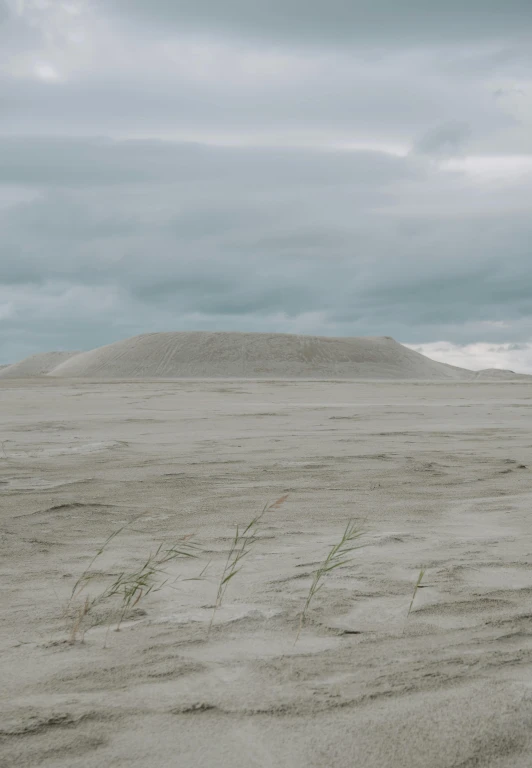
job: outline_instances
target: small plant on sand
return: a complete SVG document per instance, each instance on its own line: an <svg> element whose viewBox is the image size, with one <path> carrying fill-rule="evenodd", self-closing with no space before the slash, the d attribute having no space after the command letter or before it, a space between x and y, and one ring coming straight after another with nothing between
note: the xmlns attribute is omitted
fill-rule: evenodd
<svg viewBox="0 0 532 768"><path fill-rule="evenodd" d="M70 637L70 643L75 643L86 617L98 605L117 597L119 601L116 616L118 630L128 612L150 594L161 590L169 582L169 575L165 568L173 561L183 558L194 558L198 556L196 545L190 541L191 536L185 536L170 547L161 543L155 551L150 553L146 560L137 568L131 571L121 571L103 591L92 597L87 595L81 606L77 609ZM116 536L119 531L111 535L92 561L90 566L77 581L72 593L70 604L96 579L100 578L100 574L91 571L91 567L95 560L112 538Z"/></svg>
<svg viewBox="0 0 532 768"><path fill-rule="evenodd" d="M268 503L257 516L250 521L244 529L237 525L234 537L231 544L220 579L215 602L207 634L210 633L215 617L217 611L221 606L228 586L230 582L240 571L243 565L242 561L247 557L258 538L259 525L264 515L268 512L276 510L286 501L288 493L272 503Z"/></svg>
<svg viewBox="0 0 532 768"><path fill-rule="evenodd" d="M297 635L295 641L296 644L306 620L309 608L314 598L323 585L323 580L327 574L351 561L351 553L362 546L354 543L363 535L363 531L359 529L354 521L349 521L342 537L340 541L331 548L327 556L314 573L313 578L301 616Z"/></svg>
<svg viewBox="0 0 532 768"><path fill-rule="evenodd" d="M113 539L117 537L121 532L137 521L147 513L144 512L134 518L130 521L111 533L95 554L86 568L73 586L67 608L69 607L85 586L95 575L91 572L95 561L101 556Z"/></svg>
<svg viewBox="0 0 532 768"><path fill-rule="evenodd" d="M75 644L79 633L81 630L84 619L90 612L92 605L91 599L87 596L85 600L76 611L70 634L69 641L71 645ZM84 631L82 634L82 642L84 635Z"/></svg>
<svg viewBox="0 0 532 768"><path fill-rule="evenodd" d="M405 622L405 629L406 627L406 622L408 619L412 610L416 596L418 591L422 585L421 583L424 577L425 573L425 568L421 568L418 577L416 584L415 584L411 600Z"/></svg>

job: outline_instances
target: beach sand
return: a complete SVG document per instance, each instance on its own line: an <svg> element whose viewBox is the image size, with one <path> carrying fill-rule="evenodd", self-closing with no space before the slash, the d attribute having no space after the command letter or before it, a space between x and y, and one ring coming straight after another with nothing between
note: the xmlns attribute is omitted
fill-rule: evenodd
<svg viewBox="0 0 532 768"><path fill-rule="evenodd" d="M170 768L328 768L530 768L532 750L532 388L529 383L194 380L74 381L62 378L6 379L0 380L0 525L2 586L0 744L0 768ZM70 644L75 605L66 609L73 586L109 534L130 522L92 566L99 574L86 591L102 590L118 573L132 571L159 545L193 534L199 557L170 563L168 585L140 600L115 632L115 604L96 606ZM267 503L287 494L286 502L263 515L259 537L232 581L208 635L219 580L236 525L245 526ZM315 571L352 518L365 531L350 561L325 577L296 644L299 619ZM426 571L409 616L408 610L421 567Z"/></svg>

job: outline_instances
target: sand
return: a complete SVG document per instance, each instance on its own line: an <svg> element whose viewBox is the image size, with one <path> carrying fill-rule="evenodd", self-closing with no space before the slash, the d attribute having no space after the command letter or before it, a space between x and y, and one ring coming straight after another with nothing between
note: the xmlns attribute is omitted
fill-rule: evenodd
<svg viewBox="0 0 532 768"><path fill-rule="evenodd" d="M75 381L49 378L0 381L1 440L0 473L2 576L0 763L1 768L201 767L374 768L529 768L532 745L532 514L532 389L528 383L443 382ZM119 632L106 630L116 606L101 607L90 619L83 643L68 644L73 619L63 612L73 585L107 535L143 512L143 516L113 540L98 564L101 578L90 587L96 591L122 570L132 569L160 542L195 533L202 557L170 566L173 583L137 603ZM230 586L209 637L207 631L220 573L236 524L246 524L267 501L289 493L285 504L265 516L260 538ZM353 562L330 574L309 610L308 621L296 646L297 623L314 571L351 517L364 528L363 547L353 553ZM422 565L427 572L407 620L413 588Z"/></svg>
<svg viewBox="0 0 532 768"><path fill-rule="evenodd" d="M479 378L516 379L520 377L511 371L475 372L434 361L400 344L390 337L363 337L343 338L261 333L212 332L170 332L145 334L82 353L71 353L63 361L53 364L55 353L32 357L1 372L0 377L31 376L45 373L54 377L115 379L150 378L263 378L368 379L467 380Z"/></svg>

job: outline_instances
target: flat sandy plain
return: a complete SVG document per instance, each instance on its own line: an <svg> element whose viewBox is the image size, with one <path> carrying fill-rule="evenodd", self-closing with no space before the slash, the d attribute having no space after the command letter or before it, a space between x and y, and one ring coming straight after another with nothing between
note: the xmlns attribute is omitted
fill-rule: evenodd
<svg viewBox="0 0 532 768"><path fill-rule="evenodd" d="M53 768L193 768L530 768L532 758L532 385L525 383L383 383L336 381L79 381L36 379L0 381L1 444L0 465L2 622L1 645L0 766ZM160 544L193 533L201 556L171 565L172 584L140 601L118 632L108 628L114 607L101 605L71 645L72 613L65 610L73 585L110 533L145 513L115 538L94 565L100 576L88 588L100 590L120 571L132 569ZM264 516L260 537L229 587L209 636L207 632L221 569L237 524L246 524L267 502L289 493L286 503ZM328 575L312 606L298 642L293 644L313 571L341 535L348 519L356 519L365 532L351 562ZM408 620L408 607L421 566L427 570Z"/></svg>

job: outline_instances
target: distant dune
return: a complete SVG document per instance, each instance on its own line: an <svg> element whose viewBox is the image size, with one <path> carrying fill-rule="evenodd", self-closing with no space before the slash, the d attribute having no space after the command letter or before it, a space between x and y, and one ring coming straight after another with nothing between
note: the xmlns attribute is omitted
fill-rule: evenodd
<svg viewBox="0 0 532 768"><path fill-rule="evenodd" d="M276 334L205 332L179 332L146 334L80 354L58 365L52 372L53 376L80 378L93 377L103 378L178 377L209 378L213 377L276 378L328 378L435 379L464 378L468 375L459 369L432 361L387 337L339 338Z"/></svg>
<svg viewBox="0 0 532 768"><path fill-rule="evenodd" d="M8 378L46 375L68 378L131 379L138 378L271 378L436 380L504 380L530 377L496 369L475 372L434 361L388 337L365 337L341 338L279 334L223 332L170 332L145 334L86 352L77 353L55 352L33 356L0 370L0 378Z"/></svg>
<svg viewBox="0 0 532 768"><path fill-rule="evenodd" d="M0 367L0 378L20 378L47 375L49 373L61 363L80 353L76 352L49 352L32 355L19 362L4 367Z"/></svg>
<svg viewBox="0 0 532 768"><path fill-rule="evenodd" d="M473 372L473 380L495 380L499 381L508 380L519 380L523 379L532 380L532 376L525 374L518 374L511 370L490 368L479 371Z"/></svg>

